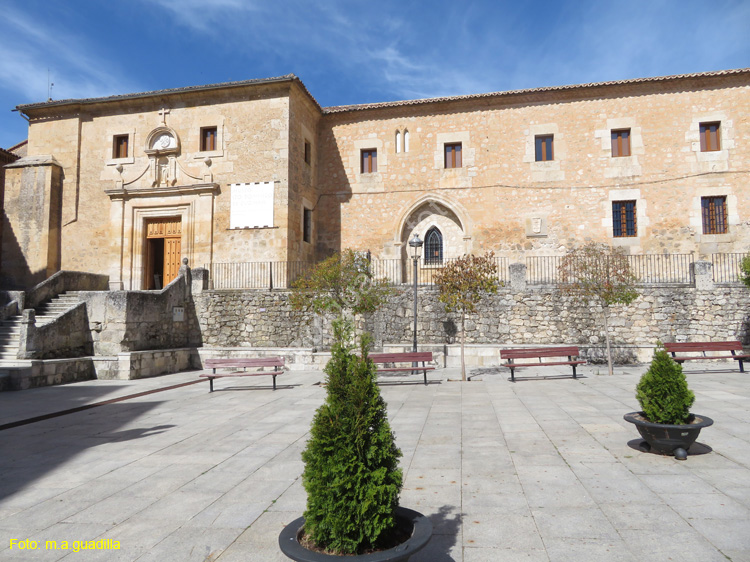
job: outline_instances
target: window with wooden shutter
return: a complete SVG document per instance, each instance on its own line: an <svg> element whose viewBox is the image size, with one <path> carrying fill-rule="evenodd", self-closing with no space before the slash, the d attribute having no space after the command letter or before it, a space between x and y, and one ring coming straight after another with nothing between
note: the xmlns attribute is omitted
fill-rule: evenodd
<svg viewBox="0 0 750 562"><path fill-rule="evenodd" d="M445 145L445 168L462 168L462 143L450 143Z"/></svg>
<svg viewBox="0 0 750 562"><path fill-rule="evenodd" d="M113 158L127 158L128 156L129 135L115 135L113 143Z"/></svg>
<svg viewBox="0 0 750 562"><path fill-rule="evenodd" d="M213 151L217 150L217 127L202 127L201 130L201 139L200 150L205 152L206 151Z"/></svg>
<svg viewBox="0 0 750 562"><path fill-rule="evenodd" d="M373 173L377 172L377 149L363 149L361 152L361 173Z"/></svg>
<svg viewBox="0 0 750 562"><path fill-rule="evenodd" d="M535 161L552 161L554 158L553 147L554 135L539 135L535 137Z"/></svg>
<svg viewBox="0 0 750 562"><path fill-rule="evenodd" d="M626 157L631 155L630 144L630 129L624 129L620 130L611 130L611 137L612 157Z"/></svg>
<svg viewBox="0 0 750 562"><path fill-rule="evenodd" d="M700 123L700 132L701 152L716 151L720 151L720 122L714 122L710 123Z"/></svg>

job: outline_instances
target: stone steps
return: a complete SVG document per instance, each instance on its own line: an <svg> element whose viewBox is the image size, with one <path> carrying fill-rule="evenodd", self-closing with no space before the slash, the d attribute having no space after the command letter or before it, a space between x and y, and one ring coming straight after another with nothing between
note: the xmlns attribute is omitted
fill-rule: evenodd
<svg viewBox="0 0 750 562"><path fill-rule="evenodd" d="M80 302L79 294L76 290L71 292L65 292L43 303L36 308L36 322L37 326L41 326L50 323L59 316L69 310Z"/></svg>
<svg viewBox="0 0 750 562"><path fill-rule="evenodd" d="M5 360L16 361L20 342L21 316L19 315L3 320L0 324L0 360L7 361Z"/></svg>

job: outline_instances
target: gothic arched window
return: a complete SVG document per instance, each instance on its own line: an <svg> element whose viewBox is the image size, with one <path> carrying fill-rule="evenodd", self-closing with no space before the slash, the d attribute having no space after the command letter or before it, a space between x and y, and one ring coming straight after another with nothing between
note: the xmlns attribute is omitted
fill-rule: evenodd
<svg viewBox="0 0 750 562"><path fill-rule="evenodd" d="M438 228L432 227L427 233L425 237L425 251L424 258L425 264L442 264L443 258L443 238L441 233Z"/></svg>

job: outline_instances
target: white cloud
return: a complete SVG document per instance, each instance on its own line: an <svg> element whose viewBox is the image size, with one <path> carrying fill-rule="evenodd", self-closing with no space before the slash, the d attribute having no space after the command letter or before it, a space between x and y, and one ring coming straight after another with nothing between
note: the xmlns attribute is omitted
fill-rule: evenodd
<svg viewBox="0 0 750 562"><path fill-rule="evenodd" d="M32 20L23 15L8 8L0 25L0 32L6 39L0 46L0 88L17 93L23 102L43 101L47 95L48 69L53 83L52 97L58 99L96 97L127 91L134 86L111 72L112 62L103 60L92 54L97 51L64 30L46 26L37 20Z"/></svg>

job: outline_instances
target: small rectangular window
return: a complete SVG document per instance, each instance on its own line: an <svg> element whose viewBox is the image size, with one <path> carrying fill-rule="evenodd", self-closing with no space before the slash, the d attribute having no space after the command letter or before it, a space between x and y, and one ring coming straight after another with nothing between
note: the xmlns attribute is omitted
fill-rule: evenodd
<svg viewBox="0 0 750 562"><path fill-rule="evenodd" d="M377 149L365 149L361 151L361 173L373 173L377 172Z"/></svg>
<svg viewBox="0 0 750 562"><path fill-rule="evenodd" d="M206 151L213 151L217 150L217 127L202 127L201 130L201 137L200 150L205 152Z"/></svg>
<svg viewBox="0 0 750 562"><path fill-rule="evenodd" d="M304 160L308 165L311 164L311 144L309 141L305 140L304 145Z"/></svg>
<svg viewBox="0 0 750 562"><path fill-rule="evenodd" d="M551 161L554 159L553 148L554 135L540 135L535 137L535 161Z"/></svg>
<svg viewBox="0 0 750 562"><path fill-rule="evenodd" d="M611 141L612 157L626 157L631 155L630 146L630 129L624 129L622 130L612 130L611 135Z"/></svg>
<svg viewBox="0 0 750 562"><path fill-rule="evenodd" d="M307 243L312 243L312 210L303 207L303 241Z"/></svg>
<svg viewBox="0 0 750 562"><path fill-rule="evenodd" d="M449 144L445 144L445 168L462 168L462 143L451 143Z"/></svg>
<svg viewBox="0 0 750 562"><path fill-rule="evenodd" d="M701 152L716 151L720 151L720 122L715 122L711 123L700 123L700 132Z"/></svg>
<svg viewBox="0 0 750 562"><path fill-rule="evenodd" d="M633 237L637 236L637 224L636 201L616 201L612 203L613 223L613 237Z"/></svg>
<svg viewBox="0 0 750 562"><path fill-rule="evenodd" d="M113 143L113 158L128 158L128 151L129 135L115 135Z"/></svg>
<svg viewBox="0 0 750 562"><path fill-rule="evenodd" d="M726 196L715 196L713 197L702 197L701 202L702 216L703 234L723 234L727 232L727 213Z"/></svg>

